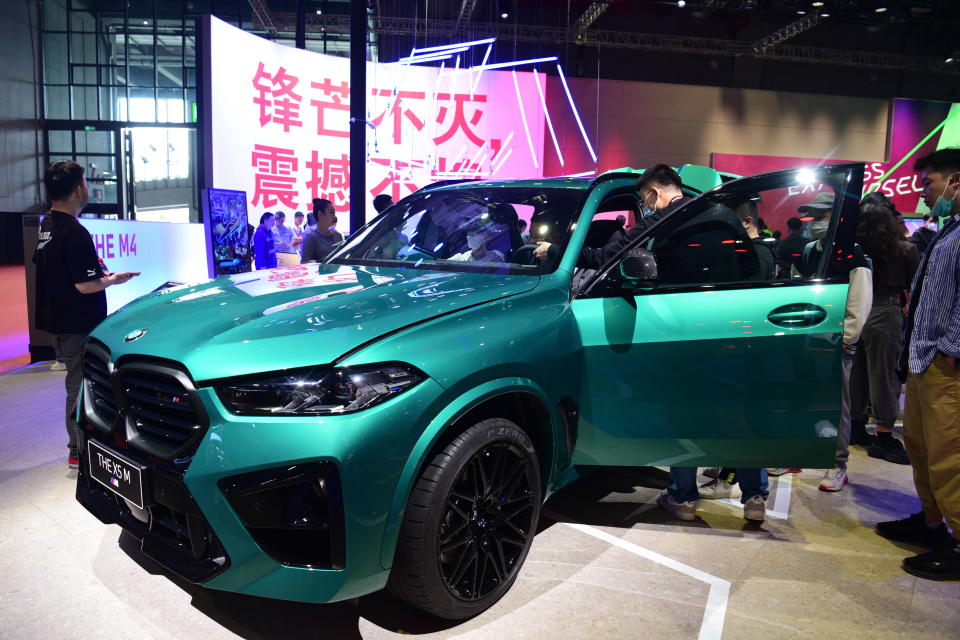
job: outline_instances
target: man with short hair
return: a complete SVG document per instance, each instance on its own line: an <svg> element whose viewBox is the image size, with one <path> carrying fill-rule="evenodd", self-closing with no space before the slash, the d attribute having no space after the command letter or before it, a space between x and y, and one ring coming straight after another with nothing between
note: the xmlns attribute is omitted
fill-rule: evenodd
<svg viewBox="0 0 960 640"><path fill-rule="evenodd" d="M319 262L326 258L332 251L334 246L343 241L343 237L334 229L337 222L334 204L326 199L317 198L313 202L316 225L304 234L301 259L302 263L311 262Z"/></svg>
<svg viewBox="0 0 960 640"><path fill-rule="evenodd" d="M375 210L378 214L380 213L392 205L393 203L392 197L388 194L378 194L373 200L373 205Z"/></svg>
<svg viewBox="0 0 960 640"><path fill-rule="evenodd" d="M297 211L294 216L294 221L295 223L293 229L294 234L298 237L300 237L305 233L306 229L303 212Z"/></svg>
<svg viewBox="0 0 960 640"><path fill-rule="evenodd" d="M922 224L913 234L908 240L918 248L921 255L926 251L939 229L939 222L936 216L929 214L925 214L922 219Z"/></svg>
<svg viewBox="0 0 960 640"><path fill-rule="evenodd" d="M276 252L281 253L290 253L294 252L294 234L291 228L285 226L285 213L282 211L277 211L274 215L275 223L272 229Z"/></svg>
<svg viewBox="0 0 960 640"><path fill-rule="evenodd" d="M914 481L922 506L922 511L902 520L878 523L876 529L879 534L890 539L925 546L933 550L903 560L903 568L912 575L935 580L960 579L960 420L960 234L960 148L944 148L918 159L913 168L921 174L924 200L931 214L946 219L944 226L931 243L924 255L912 286L906 332L908 372L906 384L906 404L903 419L905 444L913 469ZM944 519L952 530L952 537L948 534Z"/></svg>
<svg viewBox="0 0 960 640"><path fill-rule="evenodd" d="M797 217L791 217L787 221L788 236L780 241L778 249L778 259L780 266L780 277L784 277L788 278L792 267L799 265L803 250L809 240L803 234L803 222Z"/></svg>
<svg viewBox="0 0 960 640"><path fill-rule="evenodd" d="M76 220L89 200L89 190L82 165L70 160L53 162L44 173L44 185L52 207L40 224L37 248L32 258L36 268L35 299L35 325L53 335L55 348L63 358L66 366L66 427L68 435L68 466L75 469L79 464L75 415L76 403L82 379L82 347L88 333L107 316L105 288L124 283L139 273L132 272L104 273L89 232Z"/></svg>
<svg viewBox="0 0 960 640"><path fill-rule="evenodd" d="M742 225L753 245L758 258L758 270L748 279L762 281L775 279L777 273L776 256L772 244L772 237L769 242L766 237L762 237L758 223L759 219L756 202L752 200L746 200L738 206L735 210L738 219Z"/></svg>
<svg viewBox="0 0 960 640"><path fill-rule="evenodd" d="M682 181L677 171L665 164L658 164L644 171L639 179L637 188L644 207L652 213L637 220L635 225L625 232L615 234L606 246L594 248L586 247L582 248L576 267L586 269L599 269L607 259L612 258L660 220L690 200L682 191ZM554 260L559 251L552 243L539 242L533 256L541 260Z"/></svg>

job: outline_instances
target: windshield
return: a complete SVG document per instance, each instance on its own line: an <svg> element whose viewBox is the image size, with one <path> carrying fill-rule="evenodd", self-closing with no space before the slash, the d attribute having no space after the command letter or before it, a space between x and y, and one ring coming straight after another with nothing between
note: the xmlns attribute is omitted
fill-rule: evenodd
<svg viewBox="0 0 960 640"><path fill-rule="evenodd" d="M509 187L483 185L415 193L384 211L382 215L355 235L330 259L330 263L419 268L424 269L538 275L552 271L559 262L560 252L545 263L532 256L537 241L545 241L563 247L585 192L580 189L548 187Z"/></svg>

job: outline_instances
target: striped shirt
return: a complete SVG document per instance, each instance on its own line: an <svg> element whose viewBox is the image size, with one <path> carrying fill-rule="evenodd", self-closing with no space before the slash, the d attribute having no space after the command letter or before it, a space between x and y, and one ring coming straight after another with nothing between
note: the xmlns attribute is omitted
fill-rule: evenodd
<svg viewBox="0 0 960 640"><path fill-rule="evenodd" d="M938 351L948 356L960 357L960 214L956 214L944 227L924 255L911 289L911 297L916 303L909 339L909 368L911 373L918 374L924 372L934 360Z"/></svg>

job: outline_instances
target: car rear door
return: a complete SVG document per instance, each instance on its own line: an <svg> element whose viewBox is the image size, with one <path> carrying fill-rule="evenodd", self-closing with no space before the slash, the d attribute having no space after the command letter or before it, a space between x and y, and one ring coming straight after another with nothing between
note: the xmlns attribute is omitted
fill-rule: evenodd
<svg viewBox="0 0 960 640"><path fill-rule="evenodd" d="M864 165L846 164L782 171L729 182L700 197L659 223L573 295L572 311L582 344L582 380L578 399L579 417L573 463L582 465L779 466L831 467L840 415L842 380L842 332L850 269L856 261L854 242ZM802 217L813 232L827 226L826 236L806 250L807 271L775 275L766 266L776 240L748 237L741 219L749 213L764 218L771 228L785 229L788 217ZM622 259L646 251L656 260L658 280L641 282L624 277L630 270Z"/></svg>

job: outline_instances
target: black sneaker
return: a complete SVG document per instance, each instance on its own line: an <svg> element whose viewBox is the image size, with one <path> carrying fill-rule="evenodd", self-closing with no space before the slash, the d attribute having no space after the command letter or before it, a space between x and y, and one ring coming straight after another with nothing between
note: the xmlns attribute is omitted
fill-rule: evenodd
<svg viewBox="0 0 960 640"><path fill-rule="evenodd" d="M922 511L902 520L883 522L878 523L875 528L877 534L888 539L912 544L928 548L939 549L948 548L956 544L943 523L932 529L926 525L926 520Z"/></svg>
<svg viewBox="0 0 960 640"><path fill-rule="evenodd" d="M850 444L867 447L876 444L877 440L876 436L869 434L866 430L865 425L865 421L861 420L851 420L851 435Z"/></svg>
<svg viewBox="0 0 960 640"><path fill-rule="evenodd" d="M932 580L949 580L960 579L960 543L954 542L953 547L930 551L903 560L902 566L904 570L913 575Z"/></svg>
<svg viewBox="0 0 960 640"><path fill-rule="evenodd" d="M868 447L867 452L870 457L882 459L892 463L904 465L909 465L910 463L908 455L900 441L892 437L887 438L877 438L876 442Z"/></svg>

